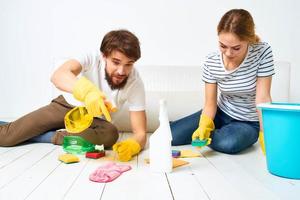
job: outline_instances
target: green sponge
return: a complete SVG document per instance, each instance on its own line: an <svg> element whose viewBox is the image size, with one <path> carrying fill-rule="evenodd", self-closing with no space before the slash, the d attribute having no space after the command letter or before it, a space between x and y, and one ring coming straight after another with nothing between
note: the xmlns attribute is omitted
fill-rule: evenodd
<svg viewBox="0 0 300 200"><path fill-rule="evenodd" d="M196 139L192 141L192 146L202 147L210 144L211 142L211 138L209 138L204 140Z"/></svg>

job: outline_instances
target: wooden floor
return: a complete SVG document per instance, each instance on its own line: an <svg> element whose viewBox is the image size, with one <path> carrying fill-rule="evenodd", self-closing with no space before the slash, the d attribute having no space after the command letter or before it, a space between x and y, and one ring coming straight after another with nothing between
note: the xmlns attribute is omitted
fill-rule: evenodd
<svg viewBox="0 0 300 200"><path fill-rule="evenodd" d="M110 183L97 183L89 181L89 176L96 168L115 156L112 151L107 151L107 157L94 160L81 157L81 162L74 164L65 164L58 161L58 156L63 153L62 147L49 144L35 143L9 148L0 147L0 199L5 200L32 199L36 200L45 199L53 200L60 199L67 199L71 200L82 199L92 200L96 199L107 200L121 199L122 200L133 200L137 199L144 200L150 199L157 200L191 200L195 199L199 200L204 199L224 200L259 199L265 200L286 199L300 199L300 181L282 178L271 175L266 169L265 159L257 145L238 155L229 155L218 153L206 148L200 150L202 157L184 159L191 164L174 169L173 173L165 174L160 174L151 172L148 165L143 160L148 157L148 149L144 150L141 154L128 163L132 166L132 170L124 173L118 178ZM172 149L190 149L197 150L189 145L184 146L174 147ZM124 133L123 138L128 136Z"/></svg>

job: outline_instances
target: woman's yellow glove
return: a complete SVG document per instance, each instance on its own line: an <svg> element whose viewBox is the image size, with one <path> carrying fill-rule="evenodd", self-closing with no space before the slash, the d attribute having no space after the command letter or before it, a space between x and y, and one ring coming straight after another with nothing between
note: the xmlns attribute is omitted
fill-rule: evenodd
<svg viewBox="0 0 300 200"><path fill-rule="evenodd" d="M210 138L211 130L212 132L215 128L215 126L213 120L209 117L204 114L202 114L200 119L199 126L194 132L192 136L192 140L194 140L198 138L201 140L204 140Z"/></svg>
<svg viewBox="0 0 300 200"><path fill-rule="evenodd" d="M266 154L265 150L264 135L263 131L260 131L259 134L259 141L261 149L264 155Z"/></svg>
<svg viewBox="0 0 300 200"><path fill-rule="evenodd" d="M139 153L141 149L141 147L139 143L135 140L133 139L128 139L121 142L119 142L114 145L113 146L113 152L114 150L117 154L120 161L125 162L131 160L133 156Z"/></svg>
<svg viewBox="0 0 300 200"><path fill-rule="evenodd" d="M105 96L93 83L86 78L85 77L81 77L81 78L77 80L74 86L73 91L73 96L78 100L85 103L88 113L94 117L98 117L102 115L102 113L105 117L107 121L111 122L111 117L104 102Z"/></svg>

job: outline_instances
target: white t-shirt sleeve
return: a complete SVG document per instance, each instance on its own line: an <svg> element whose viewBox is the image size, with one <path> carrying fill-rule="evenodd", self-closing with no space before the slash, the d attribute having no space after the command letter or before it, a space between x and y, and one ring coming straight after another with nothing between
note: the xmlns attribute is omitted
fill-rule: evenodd
<svg viewBox="0 0 300 200"><path fill-rule="evenodd" d="M144 85L141 79L137 79L137 81L136 79L130 88L129 87L128 94L128 99L127 99L129 111L144 111L145 109L145 92Z"/></svg>
<svg viewBox="0 0 300 200"><path fill-rule="evenodd" d="M82 72L86 72L91 70L92 67L96 65L99 60L99 53L97 52L90 52L90 53L78 55L73 58L74 59L78 61L81 65L82 67Z"/></svg>

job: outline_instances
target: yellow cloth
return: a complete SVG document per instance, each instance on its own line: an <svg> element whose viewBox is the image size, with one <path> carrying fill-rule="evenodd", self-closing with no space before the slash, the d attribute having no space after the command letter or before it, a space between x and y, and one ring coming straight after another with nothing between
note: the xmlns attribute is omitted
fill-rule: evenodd
<svg viewBox="0 0 300 200"><path fill-rule="evenodd" d="M60 155L58 159L63 162L67 164L70 163L74 163L79 162L79 158L77 156L70 154L63 154L61 155Z"/></svg>
<svg viewBox="0 0 300 200"><path fill-rule="evenodd" d="M192 140L196 140L194 139L199 138L200 140L204 140L210 138L211 130L212 132L215 128L215 126L213 120L209 117L204 114L202 114L200 119L199 126L194 132L192 136Z"/></svg>
<svg viewBox="0 0 300 200"><path fill-rule="evenodd" d="M189 164L189 162L179 159L175 158L172 158L172 164L173 164L172 168L174 168ZM145 161L148 165L150 162L151 161L147 158L146 157Z"/></svg>
<svg viewBox="0 0 300 200"><path fill-rule="evenodd" d="M125 162L131 160L133 156L139 153L141 149L141 147L139 143L136 140L132 139L128 139L117 143L113 145L113 152L114 150L117 154L120 161Z"/></svg>
<svg viewBox="0 0 300 200"><path fill-rule="evenodd" d="M266 154L265 150L264 135L263 131L260 131L259 134L259 141L261 149L264 155Z"/></svg>
<svg viewBox="0 0 300 200"><path fill-rule="evenodd" d="M78 100L84 102L87 109L88 113L94 117L98 117L102 115L102 113L105 117L107 121L111 122L111 118L109 113L106 107L104 102L105 96L93 83L86 78L85 77L81 77L81 78L77 80L74 86L73 91L73 96Z"/></svg>
<svg viewBox="0 0 300 200"><path fill-rule="evenodd" d="M199 157L202 155L200 153L196 152L195 152L192 150L186 149L188 150L181 150L180 153L181 151L180 158L186 158L195 157Z"/></svg>

